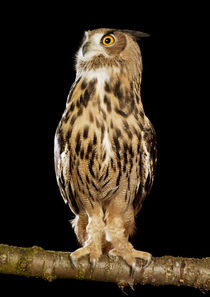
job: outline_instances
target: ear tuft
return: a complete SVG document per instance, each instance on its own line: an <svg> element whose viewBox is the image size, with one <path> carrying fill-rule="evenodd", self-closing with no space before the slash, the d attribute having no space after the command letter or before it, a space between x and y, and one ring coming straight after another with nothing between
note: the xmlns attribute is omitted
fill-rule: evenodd
<svg viewBox="0 0 210 297"><path fill-rule="evenodd" d="M146 37L150 37L150 34L139 31L131 30L119 30L125 33L129 34L136 40Z"/></svg>

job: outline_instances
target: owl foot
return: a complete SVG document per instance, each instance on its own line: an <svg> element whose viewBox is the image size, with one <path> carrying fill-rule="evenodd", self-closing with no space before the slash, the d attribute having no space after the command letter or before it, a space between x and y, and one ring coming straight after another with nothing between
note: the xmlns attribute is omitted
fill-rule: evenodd
<svg viewBox="0 0 210 297"><path fill-rule="evenodd" d="M152 256L151 254L146 252L140 251L134 249L129 246L128 248L118 249L115 248L109 251L108 255L111 257L114 257L119 256L124 259L124 260L131 268L131 276L133 276L135 272L137 266L136 259L142 259L146 261L146 264L140 269L144 269L149 266L151 262Z"/></svg>
<svg viewBox="0 0 210 297"><path fill-rule="evenodd" d="M79 269L79 259L83 257L84 256L89 255L89 261L91 265L91 272L94 272L96 265L97 262L101 255L102 254L100 249L95 246L97 245L91 244L90 244L86 246L78 249L70 254L70 256L73 266L77 269Z"/></svg>
<svg viewBox="0 0 210 297"><path fill-rule="evenodd" d="M146 263L143 267L142 265L142 269L145 269L146 268L151 264L152 256L150 253L137 250L133 249L133 254L135 258L140 259L142 259L147 262Z"/></svg>

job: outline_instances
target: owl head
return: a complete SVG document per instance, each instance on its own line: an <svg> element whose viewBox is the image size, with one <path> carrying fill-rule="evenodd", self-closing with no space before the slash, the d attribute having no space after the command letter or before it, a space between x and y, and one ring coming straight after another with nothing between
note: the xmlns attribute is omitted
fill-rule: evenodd
<svg viewBox="0 0 210 297"><path fill-rule="evenodd" d="M112 29L102 28L85 32L81 45L76 55L76 70L85 70L96 69L100 67L104 67L108 66L115 67L119 67L123 65L129 65L137 63L137 60L141 59L140 49L136 39L149 36L149 34L138 31Z"/></svg>

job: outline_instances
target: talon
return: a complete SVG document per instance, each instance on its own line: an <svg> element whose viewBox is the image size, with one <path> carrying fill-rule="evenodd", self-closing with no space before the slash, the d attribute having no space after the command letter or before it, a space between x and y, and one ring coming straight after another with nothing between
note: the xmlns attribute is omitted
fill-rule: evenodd
<svg viewBox="0 0 210 297"><path fill-rule="evenodd" d="M108 255L108 256L111 260L115 260L118 256L115 252L115 250L113 249L109 251L107 255Z"/></svg>
<svg viewBox="0 0 210 297"><path fill-rule="evenodd" d="M95 270L96 264L96 259L94 259L96 258L92 259L91 264L91 272L92 274Z"/></svg>
<svg viewBox="0 0 210 297"><path fill-rule="evenodd" d="M143 269L147 268L151 263L152 256L150 253L147 261L147 263L141 268Z"/></svg>
<svg viewBox="0 0 210 297"><path fill-rule="evenodd" d="M136 269L136 262L133 262L133 263L131 267L131 274L130 272L131 277L133 277Z"/></svg>
<svg viewBox="0 0 210 297"><path fill-rule="evenodd" d="M76 262L73 255L72 254L74 253L71 253L70 256L71 262L74 268L76 269L80 268L78 266L77 260Z"/></svg>

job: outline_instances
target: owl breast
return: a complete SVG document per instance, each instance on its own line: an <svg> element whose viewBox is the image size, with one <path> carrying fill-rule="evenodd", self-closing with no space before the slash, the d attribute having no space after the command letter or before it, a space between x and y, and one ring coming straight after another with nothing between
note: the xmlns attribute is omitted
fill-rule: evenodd
<svg viewBox="0 0 210 297"><path fill-rule="evenodd" d="M98 167L101 172L108 163L113 155L111 141L109 134L110 126L109 114L107 111L105 96L105 84L108 84L110 77L109 71L105 68L101 68L96 71L89 71L83 75L82 81L80 83L80 92L79 99L74 99L78 96L73 97L71 105L75 103L79 110L77 112L77 117L73 126L72 127L72 133L69 140L72 145L72 149L79 155L82 160L89 160L90 153L93 153L94 157L99 163ZM84 159L83 156L83 149L84 151Z"/></svg>
<svg viewBox="0 0 210 297"><path fill-rule="evenodd" d="M61 127L65 148L69 153L69 177L72 187L82 201L88 197L93 200L98 199L105 201L119 192L129 201L133 200L139 186L140 180L140 170L139 166L140 160L140 144L141 132L137 116L131 109L133 97L130 101L129 93L130 83L125 81L122 89L118 69L101 68L96 71L91 70L83 74L71 91L67 102L67 106L61 122Z"/></svg>

